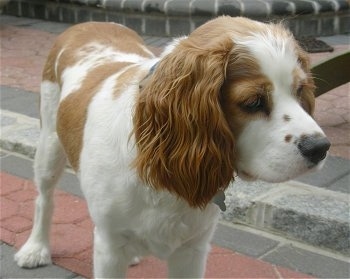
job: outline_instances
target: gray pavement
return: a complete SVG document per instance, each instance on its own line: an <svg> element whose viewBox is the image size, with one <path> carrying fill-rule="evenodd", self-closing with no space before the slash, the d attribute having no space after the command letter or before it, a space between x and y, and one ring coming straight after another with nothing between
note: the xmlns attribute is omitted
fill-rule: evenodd
<svg viewBox="0 0 350 279"><path fill-rule="evenodd" d="M13 256L15 252L15 249L5 243L0 242L0 265L1 269L0 278L8 279L13 278L81 278L80 276L70 271L55 265L49 265L41 268L33 269L23 269L19 268L13 259Z"/></svg>

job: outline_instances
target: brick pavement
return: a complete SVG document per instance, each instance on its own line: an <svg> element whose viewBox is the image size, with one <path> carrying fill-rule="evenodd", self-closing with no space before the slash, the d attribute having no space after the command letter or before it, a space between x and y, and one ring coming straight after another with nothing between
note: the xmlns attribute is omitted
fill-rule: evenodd
<svg viewBox="0 0 350 279"><path fill-rule="evenodd" d="M85 200L57 189L54 196L56 205L51 233L51 245L54 264L61 266L87 278L92 278L92 236L93 226L88 214ZM32 181L20 178L1 171L0 175L1 187L0 193L1 207L1 232L0 230L1 240L17 249L22 246L29 235L32 222L36 192L35 187ZM214 246L209 256L206 277L208 278L312 278L310 276L236 253L228 249ZM129 268L128 278L166 278L166 267L165 263L153 257L146 257L139 265Z"/></svg>
<svg viewBox="0 0 350 279"><path fill-rule="evenodd" d="M47 32L34 29L2 25L0 29L1 33L1 52L0 63L1 67L0 84L35 92L39 92L40 77L37 73L41 72L42 67L50 47L57 34ZM56 200L61 201L55 212L52 233L52 248L54 263L86 277L91 277L91 267L92 225L87 212L85 202L76 196L57 190L56 195ZM32 222L33 202L36 192L32 182L3 172L0 174L1 186L1 240L17 248L23 244L29 233ZM264 278L305 278L309 276L236 253L230 250L215 246L209 257L206 277L247 278L257 277ZM331 154L349 159L349 97L348 93L349 83L322 96L317 99L316 118L329 136L333 144ZM144 277L146 273L151 278L165 277L166 269L164 263L152 257L143 260L141 264L130 269L128 274L129 278ZM313 63L332 54L320 54L312 56ZM336 52L346 49L347 45L336 45Z"/></svg>

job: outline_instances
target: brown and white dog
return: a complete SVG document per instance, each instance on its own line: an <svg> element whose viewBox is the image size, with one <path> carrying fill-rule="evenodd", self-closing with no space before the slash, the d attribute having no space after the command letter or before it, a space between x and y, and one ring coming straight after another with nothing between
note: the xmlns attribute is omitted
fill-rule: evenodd
<svg viewBox="0 0 350 279"><path fill-rule="evenodd" d="M124 278L129 263L134 257L152 254L168 262L169 277L184 277L191 278L203 276L211 239L219 216L219 207L211 201L216 194L228 187L236 172L242 178L252 180L259 179L270 182L281 182L322 166L330 145L324 134L311 116L314 108L313 84L308 57L289 33L281 25L261 23L244 18L219 17L201 26L188 36L176 40L157 58L134 31L115 23L85 23L74 26L59 36L47 59L41 89L41 134L35 161L35 181L40 193L37 199L33 230L28 240L15 257L19 266L30 268L50 263L49 229L53 206L53 189L68 160L78 175L95 226L94 239L94 276L101 278Z"/></svg>

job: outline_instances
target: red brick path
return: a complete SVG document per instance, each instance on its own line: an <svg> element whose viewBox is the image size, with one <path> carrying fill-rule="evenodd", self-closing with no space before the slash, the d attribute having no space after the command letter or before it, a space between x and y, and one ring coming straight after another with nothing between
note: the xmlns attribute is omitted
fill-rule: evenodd
<svg viewBox="0 0 350 279"><path fill-rule="evenodd" d="M58 265L88 278L92 277L92 237L93 225L88 215L86 202L82 199L59 190L55 191L55 209L51 234L51 242L53 262ZM8 244L17 248L21 247L27 239L31 229L36 191L33 182L2 172L0 176L0 201L1 240ZM224 248L214 246L210 254L207 267L206 278L312 278L307 275L296 272L236 253ZM166 277L166 264L153 257L146 257L139 265L129 268L128 278L162 278Z"/></svg>

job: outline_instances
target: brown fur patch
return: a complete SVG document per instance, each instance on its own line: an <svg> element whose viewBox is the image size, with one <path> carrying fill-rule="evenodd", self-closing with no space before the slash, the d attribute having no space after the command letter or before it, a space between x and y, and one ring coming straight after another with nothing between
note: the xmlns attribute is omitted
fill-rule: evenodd
<svg viewBox="0 0 350 279"><path fill-rule="evenodd" d="M135 32L123 26L110 23L89 22L76 25L68 29L58 37L53 47L50 52L43 71L43 80L47 80L59 83L62 87L62 74L66 68L77 64L81 60L86 58L95 50L94 45L104 46L110 48L114 51L130 54L135 54L146 58L150 58L154 57L152 53L147 50L141 37ZM108 61L108 56L102 64L92 65L82 83L81 87L67 96L61 103L58 110L57 129L58 134L72 166L76 170L78 170L80 153L82 148L83 132L87 114L87 109L92 98L98 91L103 81L110 76L132 63L127 63L117 62L113 63ZM119 96L121 88L116 87L114 92L115 96Z"/></svg>
<svg viewBox="0 0 350 279"><path fill-rule="evenodd" d="M232 39L226 34L217 34L208 40L200 37L212 28L201 32L197 31L188 39L180 42L175 51L168 55L161 61L143 89L137 101L134 118L134 131L138 149L138 155L134 163L141 178L156 189L166 189L187 201L190 206L203 208L213 197L219 189L225 189L233 178L235 157L234 148L234 137L227 123L219 101L221 89L224 82L229 55L233 44Z"/></svg>
<svg viewBox="0 0 350 279"><path fill-rule="evenodd" d="M249 78L247 75L249 71L246 63L245 66L246 70L240 72L243 74L240 76L236 73L239 73L241 68L241 63L232 63L230 71L235 72L233 79L229 79L225 82L225 86L223 87L222 100L222 106L228 122L231 128L237 137L248 122L258 118L268 118L273 108L271 93L273 89L269 79L262 75L258 70L258 66L253 64L250 65L252 74ZM264 104L264 109L255 113L249 113L245 108L244 110L245 105L258 98L261 98L261 100Z"/></svg>
<svg viewBox="0 0 350 279"><path fill-rule="evenodd" d="M85 47L90 43L96 43L107 47L111 47L116 51L135 54L152 59L153 56L150 52L145 50L146 49L143 39L134 31L118 24L97 22L88 22L75 25L68 29L57 38L54 45L51 50L44 68L43 75L43 80L48 80L53 82L60 81L61 75L65 68L75 64L83 57L77 54L77 51ZM85 52L89 52L87 48Z"/></svg>
<svg viewBox="0 0 350 279"><path fill-rule="evenodd" d="M87 115L87 110L92 98L98 91L101 85L105 80L106 78L119 71L123 68L130 65L129 63L121 63L119 62L100 66L90 71L83 82L81 87L76 91L67 96L61 103L59 107L57 121L57 132L61 142L64 147L68 158L74 170L79 170L79 159L82 148L84 128Z"/></svg>
<svg viewBox="0 0 350 279"><path fill-rule="evenodd" d="M293 136L291 135L286 135L285 138L285 142L289 143L291 140Z"/></svg>
<svg viewBox="0 0 350 279"><path fill-rule="evenodd" d="M142 79L142 76L146 76L148 72L138 70L138 65L132 65L134 66L130 67L123 72L120 76L118 76L116 85L114 88L114 98L118 97L121 93L123 91L129 86L131 85L130 82L135 79L138 80Z"/></svg>

